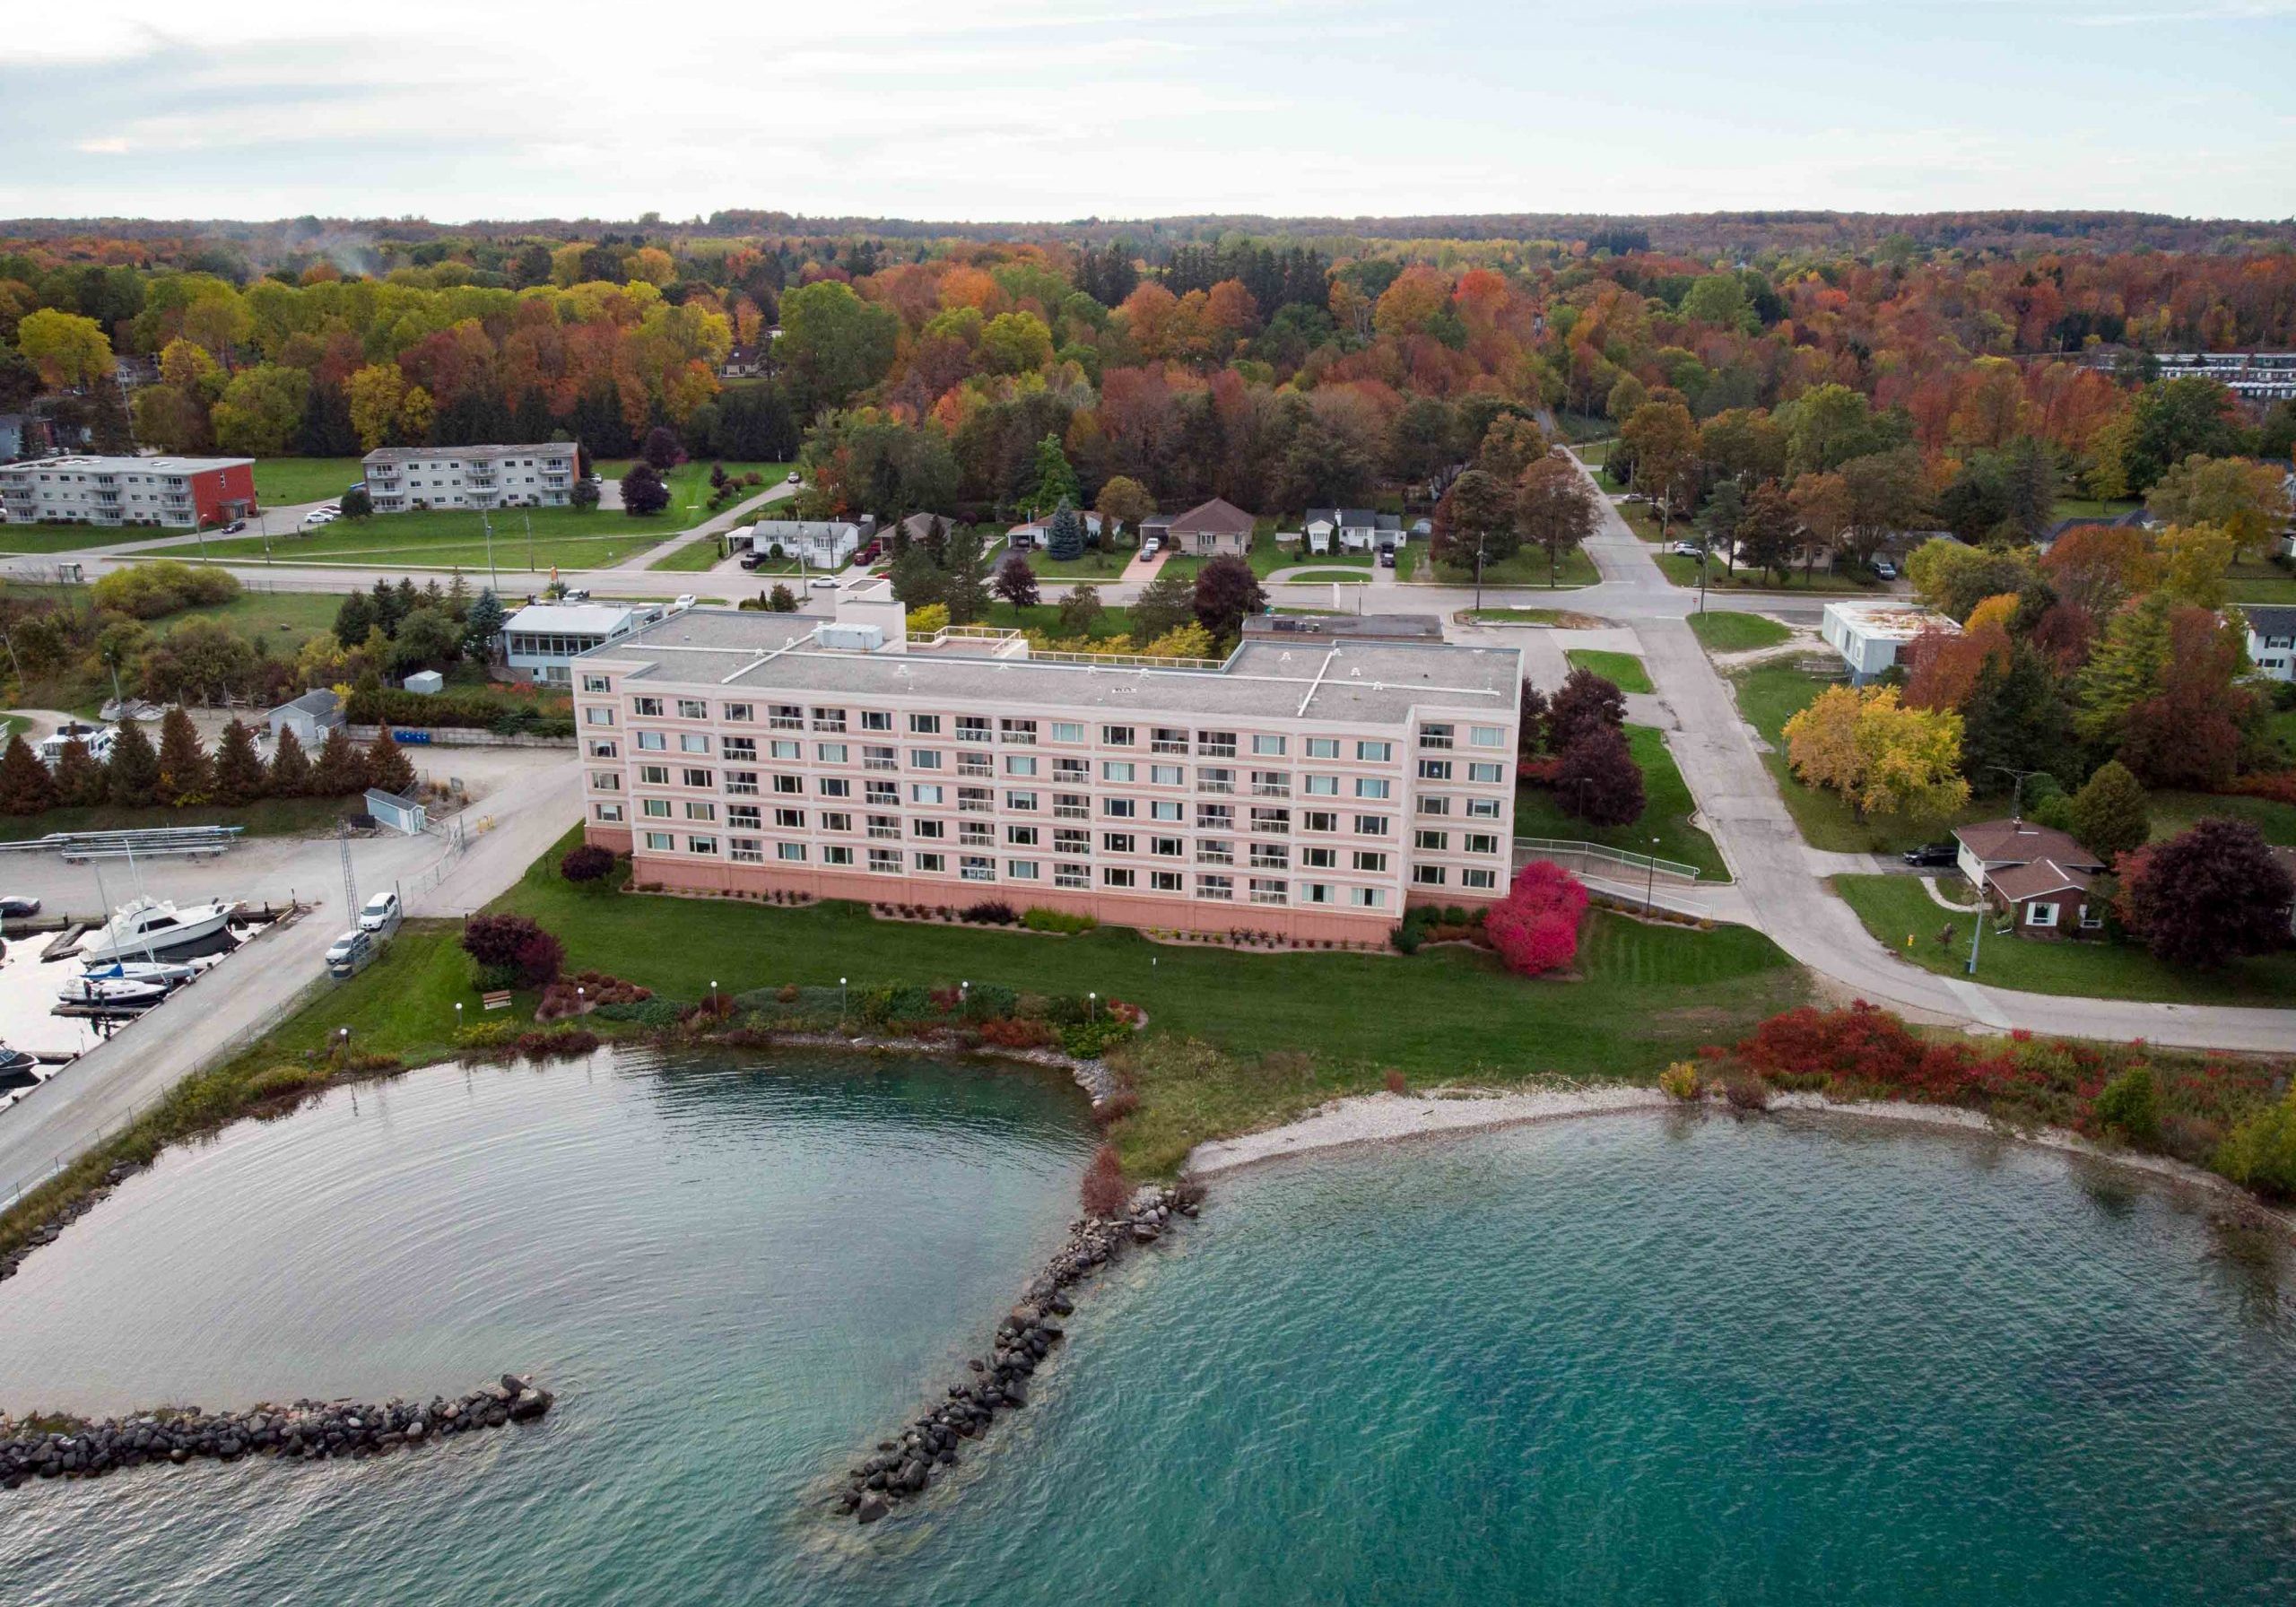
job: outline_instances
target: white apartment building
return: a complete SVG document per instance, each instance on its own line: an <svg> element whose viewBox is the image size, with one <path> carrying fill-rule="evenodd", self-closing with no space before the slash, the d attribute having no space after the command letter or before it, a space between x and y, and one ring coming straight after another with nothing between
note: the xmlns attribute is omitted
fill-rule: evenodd
<svg viewBox="0 0 2296 1607"><path fill-rule="evenodd" d="M144 525L187 529L216 525L257 512L251 458L73 455L0 465L0 522L17 524L60 522L113 526Z"/></svg>
<svg viewBox="0 0 2296 1607"><path fill-rule="evenodd" d="M1225 932L1240 927L1303 940L1378 941L1413 898L1455 904L1495 900L1509 885L1520 667L1518 650L1421 642L1247 640L1226 661L1166 664L1034 654L1016 633L974 629L909 640L903 611L883 586L841 601L838 619L692 609L581 656L574 668L588 839L633 855L638 884L728 892L792 890L824 897L960 907L988 899L1084 913L1118 924Z"/></svg>
<svg viewBox="0 0 2296 1607"><path fill-rule="evenodd" d="M578 449L574 443L401 448L381 448L365 455L364 482L377 513L398 512L419 508L483 508L570 505L578 473Z"/></svg>

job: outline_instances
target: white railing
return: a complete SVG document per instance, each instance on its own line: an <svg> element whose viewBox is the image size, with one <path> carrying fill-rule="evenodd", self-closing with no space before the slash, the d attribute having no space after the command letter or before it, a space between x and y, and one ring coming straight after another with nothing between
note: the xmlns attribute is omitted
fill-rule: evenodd
<svg viewBox="0 0 2296 1607"><path fill-rule="evenodd" d="M1639 872L1655 872L1692 882L1700 874L1698 866L1616 849L1605 845L1568 839L1515 838L1513 844L1517 858L1567 855L1622 866Z"/></svg>

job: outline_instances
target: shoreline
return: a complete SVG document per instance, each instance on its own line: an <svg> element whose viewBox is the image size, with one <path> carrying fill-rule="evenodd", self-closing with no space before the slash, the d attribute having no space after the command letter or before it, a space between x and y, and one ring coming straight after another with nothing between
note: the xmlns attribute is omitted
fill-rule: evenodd
<svg viewBox="0 0 2296 1607"><path fill-rule="evenodd" d="M1727 1107L1712 1095L1684 1103L1648 1086L1560 1085L1539 1090L1503 1092L1463 1089L1448 1093L1405 1095L1380 1092L1335 1099L1290 1123L1233 1138L1206 1141L1188 1152L1180 1177L1198 1183L1275 1160L1433 1137L1460 1135L1567 1119L1675 1109L1703 1112ZM1836 1100L1822 1094L1783 1092L1772 1094L1767 1111L1898 1123L1987 1136L2135 1170L2155 1181L2195 1190L2296 1238L2296 1211L2277 1207L2219 1175L2170 1158L2101 1146L2070 1129L2052 1127L2024 1131L1964 1108L1900 1101Z"/></svg>

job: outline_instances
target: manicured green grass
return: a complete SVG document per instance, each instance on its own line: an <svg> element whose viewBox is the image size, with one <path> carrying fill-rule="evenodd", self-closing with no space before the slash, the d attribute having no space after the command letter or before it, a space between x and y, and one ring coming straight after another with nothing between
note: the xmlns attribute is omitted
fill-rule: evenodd
<svg viewBox="0 0 2296 1607"><path fill-rule="evenodd" d="M2201 1004L2284 1005L2296 996L2296 951L2240 960L2215 973L2193 972L2163 964L2139 946L2095 939L2045 939L1998 934L2002 917L1988 910L1974 980L1991 986L2044 994ZM1833 887L1858 915L1869 931L1893 953L1938 975L1961 976L1970 951L1973 916L1952 914L1935 904L1915 876L1848 875L1833 878ZM1965 884L1947 896L1967 896Z"/></svg>
<svg viewBox="0 0 2296 1607"><path fill-rule="evenodd" d="M1076 560L1057 560L1041 546L1023 554L1041 581L1059 583L1112 580L1120 577L1135 555L1132 549L1086 548ZM1177 557L1167 560L1167 567L1184 561ZM992 553L1001 562L1001 553Z"/></svg>
<svg viewBox="0 0 2296 1607"><path fill-rule="evenodd" d="M1318 568L1296 571L1287 576L1284 583L1359 585L1370 584L1371 578L1368 572L1341 569Z"/></svg>
<svg viewBox="0 0 2296 1607"><path fill-rule="evenodd" d="M335 821L364 808L358 797L336 799L266 799L238 809L220 806L120 808L106 805L91 808L57 809L32 816L0 815L0 841L20 841L57 833L207 825L240 825L251 836L320 836L332 830Z"/></svg>
<svg viewBox="0 0 2296 1607"><path fill-rule="evenodd" d="M1641 658L1632 654L1585 648L1572 648L1566 651L1566 659L1573 666L1586 669L1611 682L1624 692L1648 693L1656 691Z"/></svg>
<svg viewBox="0 0 2296 1607"><path fill-rule="evenodd" d="M1862 569L1848 573L1813 572L1805 576L1798 567L1791 569L1781 582L1773 571L1761 571L1740 566L1734 577L1718 559L1712 562L1705 583L1708 591L1733 590L1845 595L1882 592L1882 583ZM1659 568L1674 585L1694 589L1699 586L1700 559L1661 552L1653 556Z"/></svg>
<svg viewBox="0 0 2296 1607"><path fill-rule="evenodd" d="M1057 604L1039 604L1021 610L1001 601L992 603L980 623L1004 628L1041 631L1057 638L1064 634ZM1131 632L1130 610L1125 606L1107 606L1094 618L1086 634L1092 638L1104 639Z"/></svg>
<svg viewBox="0 0 2296 1607"><path fill-rule="evenodd" d="M265 508L305 504L339 499L348 488L364 478L364 465L361 457L286 457L257 459L253 469L257 501Z"/></svg>
<svg viewBox="0 0 2296 1607"><path fill-rule="evenodd" d="M0 553L30 554L60 553L176 535L189 535L192 532L150 526L108 526L63 523L26 525L10 523L0 526Z"/></svg>
<svg viewBox="0 0 2296 1607"><path fill-rule="evenodd" d="M1692 528L1680 517L1672 520L1663 534L1657 509L1649 502L1622 502L1616 504L1618 512L1638 537L1648 543L1692 538Z"/></svg>
<svg viewBox="0 0 2296 1607"><path fill-rule="evenodd" d="M2296 604L2296 571L2268 560L2246 560L2234 563L2228 571L2229 595L2233 602L2266 604Z"/></svg>
<svg viewBox="0 0 2296 1607"><path fill-rule="evenodd" d="M739 902L652 897L571 887L554 870L569 836L497 904L535 916L565 942L570 968L596 967L677 997L700 997L713 978L728 989L775 984L994 979L1028 991L1093 992L1143 1004L1156 1032L1201 1037L1239 1056L1300 1050L1327 1066L1387 1067L1444 1081L1552 1070L1577 1076L1642 1077L1702 1041L1727 1041L1756 1019L1800 997L1800 975L1766 937L1738 927L1702 933L1590 914L1581 942L1582 983L1525 982L1483 953L1439 947L1414 957L1238 951L1156 944L1120 928L1062 940L998 931L880 922L850 903L791 909Z"/></svg>
<svg viewBox="0 0 2296 1607"><path fill-rule="evenodd" d="M1484 564L1482 583L1486 586L1548 586L1550 571L1544 551L1527 547L1500 561ZM1574 549L1564 556L1557 569L1557 588L1567 588L1597 584L1602 577L1591 558L1582 550ZM1414 573L1413 578L1432 578L1447 586L1462 586L1474 585L1475 578L1472 564L1464 568L1435 563Z"/></svg>
<svg viewBox="0 0 2296 1607"><path fill-rule="evenodd" d="M1940 821L1875 817L1862 819L1840 795L1807 786L1794 777L1786 760L1783 728L1787 721L1837 679L1801 670L1790 662L1759 665L1733 675L1739 708L1773 750L1761 757L1778 782L1784 803L1807 843L1821 849L1854 853L1894 853L1941 838L1952 826L2004 813L1999 799L1974 801L1961 812Z"/></svg>
<svg viewBox="0 0 2296 1607"><path fill-rule="evenodd" d="M1468 618L1476 623L1539 626L1557 626L1574 617L1567 611L1550 608L1487 608L1465 611Z"/></svg>
<svg viewBox="0 0 2296 1607"><path fill-rule="evenodd" d="M1583 443L1574 448L1580 460L1590 467L1599 466L1605 462L1614 441L1608 439Z"/></svg>
<svg viewBox="0 0 2296 1607"><path fill-rule="evenodd" d="M2296 807L2262 798L2236 795L2213 795L2178 791L2163 791L2152 794L2148 799L2152 835L2155 840L2177 835L2204 819L2229 819L2243 821L2255 824L2268 843L2296 847Z"/></svg>
<svg viewBox="0 0 2296 1607"><path fill-rule="evenodd" d="M1688 621L1694 634L1710 652L1748 651L1779 645L1789 639L1793 632L1784 624L1762 615L1735 610L1714 610L1690 614Z"/></svg>
<svg viewBox="0 0 2296 1607"><path fill-rule="evenodd" d="M1646 799L1643 816L1623 827L1598 828L1562 812L1556 789L1526 784L1518 787L1513 833L1519 838L1544 838L1594 842L1631 853L1694 864L1704 881L1729 881L1730 874L1712 838L1691 821L1696 804L1657 728L1631 724L1625 727L1631 751L1643 772Z"/></svg>
<svg viewBox="0 0 2296 1607"><path fill-rule="evenodd" d="M1246 558L1254 573L1264 579L1279 569L1305 566L1370 568L1371 557L1367 553L1334 552L1317 555L1304 552L1304 543L1292 548L1279 548L1269 534L1256 535L1254 544ZM1159 573L1167 572L1192 580L1209 560L1202 556L1176 552L1165 560Z"/></svg>
<svg viewBox="0 0 2296 1607"><path fill-rule="evenodd" d="M2140 505L2135 499L2108 499L2061 497L2053 504L2052 519L2058 521L2074 518L2094 519L2102 522L2110 520L2135 510Z"/></svg>
<svg viewBox="0 0 2296 1607"><path fill-rule="evenodd" d="M649 570L665 571L699 572L713 569L724 557L720 538L713 535L694 540L673 548L647 565ZM761 569L751 572L762 574L768 571ZM787 567L781 572L789 572Z"/></svg>

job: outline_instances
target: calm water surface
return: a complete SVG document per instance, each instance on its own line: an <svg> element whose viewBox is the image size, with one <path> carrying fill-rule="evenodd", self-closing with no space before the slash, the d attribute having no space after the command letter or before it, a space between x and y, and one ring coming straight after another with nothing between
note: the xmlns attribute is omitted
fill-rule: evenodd
<svg viewBox="0 0 2296 1607"><path fill-rule="evenodd" d="M2285 1255L2120 1176L1991 1142L1817 1123L1604 1118L1290 1164L1223 1181L1204 1220L1086 1302L1034 1400L923 1506L867 1533L819 1520L810 1504L848 1458L944 1383L1061 1231L1091 1138L1074 1090L1033 1075L913 1065L811 1067L601 1057L587 1068L427 1072L170 1160L121 1191L0 1291L0 1402L77 1405L457 1389L512 1366L564 1392L548 1423L365 1464L152 1471L0 1496L0 1596L14 1602L377 1603L2287 1603L2296 1594L2296 1281Z"/></svg>

